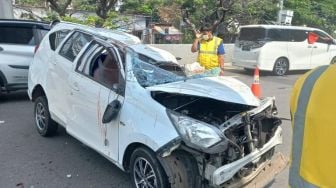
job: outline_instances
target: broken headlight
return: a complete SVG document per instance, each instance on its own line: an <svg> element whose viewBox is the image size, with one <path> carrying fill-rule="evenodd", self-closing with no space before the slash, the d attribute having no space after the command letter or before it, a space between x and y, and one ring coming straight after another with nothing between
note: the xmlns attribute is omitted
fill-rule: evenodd
<svg viewBox="0 0 336 188"><path fill-rule="evenodd" d="M208 124L194 119L184 115L168 110L167 111L167 112L172 122L183 139L186 143L188 145L205 148L208 148L216 144L221 141L220 132L219 130L211 125Z"/></svg>

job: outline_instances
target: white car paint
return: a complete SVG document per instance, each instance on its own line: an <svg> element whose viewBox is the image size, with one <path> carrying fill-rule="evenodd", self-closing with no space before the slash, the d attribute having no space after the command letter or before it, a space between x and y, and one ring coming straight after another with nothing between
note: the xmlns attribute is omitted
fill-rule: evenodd
<svg viewBox="0 0 336 188"><path fill-rule="evenodd" d="M177 93L191 95L200 96L214 99L229 102L240 104L243 104L251 106L260 106L260 101L250 92L250 88L241 82L234 78L230 77L207 77L205 78L189 79L189 80L171 83L153 86L146 88L152 91L163 91L171 93Z"/></svg>
<svg viewBox="0 0 336 188"><path fill-rule="evenodd" d="M275 62L278 58L283 57L288 59L289 63L289 70L299 70L310 69L314 68L318 66L330 64L333 58L336 57L336 43L333 39L334 44L321 43L319 41L313 44L308 44L307 36L305 40L299 41L291 41L291 38L287 41L273 41L275 40L268 41L261 47L252 48L248 50L243 50L242 46L239 45L239 38L235 44L232 63L235 66L251 69L253 69L258 66L260 70L273 71ZM290 26L268 25L248 25L240 27L240 29L264 28L265 30L276 29L287 31L297 30L306 32L319 32L328 37L332 40L332 37L323 31L319 29L307 27Z"/></svg>
<svg viewBox="0 0 336 188"><path fill-rule="evenodd" d="M110 160L120 168L124 169L123 165L126 149L132 144L143 144L155 152L168 143L180 136L167 113L167 108L162 105L151 97L151 92L158 91L190 95L208 98L255 107L261 105L260 100L253 96L249 87L231 77L198 78L147 87L143 87L136 78L133 67L132 53L141 53L157 61L177 63L175 57L169 53L153 47L141 44L139 40L126 34L109 30L95 29L75 24L61 23L54 27L42 42L39 50L36 54L32 65L29 71L29 85L28 92L30 99L34 100L36 90L42 88L46 95L52 119L64 127L68 133L95 150ZM117 54L122 72L121 76L125 81L125 87L124 94L117 93L113 88L109 88L84 75L76 69L82 65L81 58L89 48L91 42L85 45L73 62L59 55L60 49L71 35L71 33L63 41L55 51L50 50L48 37L51 33L70 28L73 32L88 31L106 38L105 42L109 49ZM108 123L102 123L102 118L107 105L117 99L122 105L117 118ZM126 47L125 62L121 64L121 56L117 51L116 39ZM98 41L104 40L94 38Z"/></svg>
<svg viewBox="0 0 336 188"><path fill-rule="evenodd" d="M35 46L22 45L0 44L1 48L3 49L0 53L1 61L0 65L0 69L4 74L7 80L7 83L10 84L14 83L17 84L27 83L28 75L28 68L33 58L34 54L34 50ZM21 67L23 68L18 68Z"/></svg>

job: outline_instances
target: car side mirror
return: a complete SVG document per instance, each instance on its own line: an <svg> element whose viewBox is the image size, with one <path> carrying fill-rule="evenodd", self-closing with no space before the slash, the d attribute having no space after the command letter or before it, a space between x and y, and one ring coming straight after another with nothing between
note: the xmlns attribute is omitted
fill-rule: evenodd
<svg viewBox="0 0 336 188"><path fill-rule="evenodd" d="M103 113L102 123L108 123L112 121L112 120L116 118L121 108L121 104L119 100L115 99L117 100L114 100L110 103L108 105L105 110L104 115Z"/></svg>
<svg viewBox="0 0 336 188"><path fill-rule="evenodd" d="M309 44L313 44L318 41L319 37L320 36L313 32L308 32L308 37L307 35L308 43Z"/></svg>

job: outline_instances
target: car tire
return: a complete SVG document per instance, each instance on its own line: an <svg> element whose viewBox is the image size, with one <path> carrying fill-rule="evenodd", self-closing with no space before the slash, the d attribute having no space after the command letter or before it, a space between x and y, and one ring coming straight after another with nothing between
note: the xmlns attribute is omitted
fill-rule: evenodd
<svg viewBox="0 0 336 188"><path fill-rule="evenodd" d="M197 188L206 187L206 185L202 186L202 179L199 173L197 162L194 157L190 154L186 152L182 151L176 151L169 156L165 158L165 160L171 172L172 185L170 186L173 188L188 187Z"/></svg>
<svg viewBox="0 0 336 188"><path fill-rule="evenodd" d="M143 147L138 147L140 148L135 149L131 156L130 161L130 174L133 186L133 187L137 188L142 187L150 187L148 184L152 185L152 187L159 188L165 188L170 187L168 181L167 176L160 163L157 159L155 155L155 153L148 149Z"/></svg>
<svg viewBox="0 0 336 188"><path fill-rule="evenodd" d="M47 98L44 96L40 96L35 100L34 115L35 120L35 124L37 128L38 133L42 136L46 137L54 135L57 132L58 126L56 122L52 120L50 114L48 106Z"/></svg>
<svg viewBox="0 0 336 188"><path fill-rule="evenodd" d="M278 76L282 76L288 73L289 68L289 64L288 59L284 57L281 57L279 58L275 61L273 69L273 73Z"/></svg>
<svg viewBox="0 0 336 188"><path fill-rule="evenodd" d="M331 60L330 64L336 64L336 57L335 57Z"/></svg>

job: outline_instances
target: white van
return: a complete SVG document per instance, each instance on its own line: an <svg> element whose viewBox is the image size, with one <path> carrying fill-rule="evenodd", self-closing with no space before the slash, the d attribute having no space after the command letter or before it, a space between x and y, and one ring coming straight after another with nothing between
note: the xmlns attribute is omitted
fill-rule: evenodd
<svg viewBox="0 0 336 188"><path fill-rule="evenodd" d="M270 25L249 25L240 27L240 33L235 45L233 57L233 65L245 68L246 70L253 69L258 66L260 70L273 71L275 75L283 75L292 70L298 70L311 69L321 65L324 65L336 62L336 43L334 39L324 31L315 28L292 26ZM307 37L309 32L313 32L319 36L319 38L315 44L308 44Z"/></svg>

